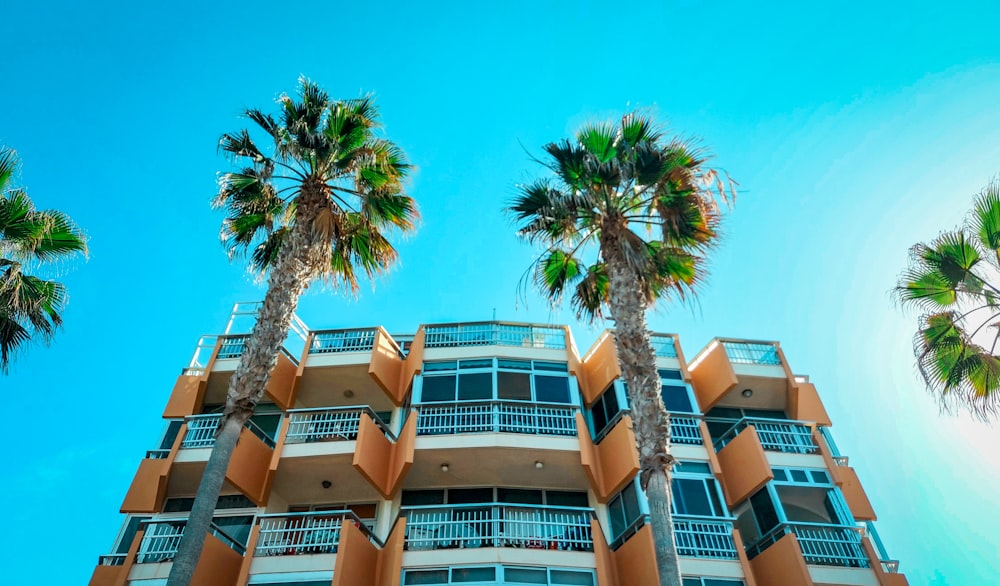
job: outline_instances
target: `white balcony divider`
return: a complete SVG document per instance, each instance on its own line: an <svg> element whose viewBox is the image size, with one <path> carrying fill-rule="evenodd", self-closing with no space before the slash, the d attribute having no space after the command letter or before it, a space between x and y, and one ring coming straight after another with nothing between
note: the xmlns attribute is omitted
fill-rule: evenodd
<svg viewBox="0 0 1000 586"><path fill-rule="evenodd" d="M593 541L589 524L594 510L587 508L489 503L461 505L413 507L404 507L400 514L407 518L405 541L408 550L430 550L456 548L500 547L538 549L593 551Z"/></svg>
<svg viewBox="0 0 1000 586"><path fill-rule="evenodd" d="M360 329L351 329L314 332L314 337L309 350L310 354L342 353L351 352L370 352L373 348L377 330L373 328L364 328Z"/></svg>
<svg viewBox="0 0 1000 586"><path fill-rule="evenodd" d="M529 324L517 324L498 322L479 322L475 323L466 323L425 326L425 348L432 348L494 345L535 348L566 349L565 330L559 327L541 326Z"/></svg>
<svg viewBox="0 0 1000 586"><path fill-rule="evenodd" d="M723 341L722 344L730 361L734 363L768 365L780 365L781 362L777 352L777 348L774 343L760 342L749 342Z"/></svg>
<svg viewBox="0 0 1000 586"><path fill-rule="evenodd" d="M651 334L651 341L656 357L663 357L676 358L678 357L674 343L674 337L670 335L656 334Z"/></svg>
<svg viewBox="0 0 1000 586"><path fill-rule="evenodd" d="M703 438L700 432L699 417L673 414L670 415L671 429L671 444L696 445L703 445Z"/></svg>
<svg viewBox="0 0 1000 586"><path fill-rule="evenodd" d="M810 427L800 422L775 420L755 418L742 418L714 442L718 451L735 438L746 427L751 426L756 429L763 449L776 452L803 454L813 454L818 453L818 447L814 441Z"/></svg>
<svg viewBox="0 0 1000 586"><path fill-rule="evenodd" d="M576 406L560 404L510 401L480 401L468 402L429 403L413 406L418 413L417 435L433 435L471 433L514 433L543 435L576 436L575 414L577 410Z"/></svg>
<svg viewBox="0 0 1000 586"><path fill-rule="evenodd" d="M733 524L728 521L719 521L706 518L676 515L673 517L676 545L678 555L692 557L723 559L737 559L737 552L733 538Z"/></svg>

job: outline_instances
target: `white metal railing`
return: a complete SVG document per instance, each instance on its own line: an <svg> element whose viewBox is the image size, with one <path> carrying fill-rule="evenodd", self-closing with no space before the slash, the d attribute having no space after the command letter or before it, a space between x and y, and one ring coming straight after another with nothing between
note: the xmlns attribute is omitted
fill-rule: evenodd
<svg viewBox="0 0 1000 586"><path fill-rule="evenodd" d="M172 519L170 520L158 520L142 521L145 529L137 554L136 563L154 563L171 561L175 556L188 519ZM213 523L210 527L210 533L218 538L229 547L241 555L245 553L245 546L226 533Z"/></svg>
<svg viewBox="0 0 1000 586"><path fill-rule="evenodd" d="M723 559L737 559L737 552L733 538L733 524L728 521L720 521L696 517L676 515L673 518L677 554L682 556L693 557Z"/></svg>
<svg viewBox="0 0 1000 586"><path fill-rule="evenodd" d="M800 422L774 420L755 418L743 418L737 422L714 442L716 450L720 450L749 425L756 429L763 449L770 451L776 451L786 453L813 454L818 452L818 447L814 441L810 427Z"/></svg>
<svg viewBox="0 0 1000 586"><path fill-rule="evenodd" d="M500 322L478 322L476 323L466 323L425 326L425 336L424 347L429 348L496 345L535 348L566 349L565 332L564 328L529 324L516 324Z"/></svg>
<svg viewBox="0 0 1000 586"><path fill-rule="evenodd" d="M587 508L521 505L496 503L416 507L404 507L400 514L407 519L405 539L406 547L411 550L425 550L457 548L504 547L515 548L593 551L590 521L594 510Z"/></svg>
<svg viewBox="0 0 1000 586"><path fill-rule="evenodd" d="M736 363L770 365L780 365L781 363L776 344L768 342L753 342L721 341L725 351L731 362Z"/></svg>
<svg viewBox="0 0 1000 586"><path fill-rule="evenodd" d="M208 364L211 354L215 348L218 336L202 336L198 341L196 348L188 366L182 370L182 374L200 376L204 374Z"/></svg>
<svg viewBox="0 0 1000 586"><path fill-rule="evenodd" d="M288 431L286 437L286 444L332 441L352 441L357 439L362 414L367 413L389 438L395 440L395 438L389 429L370 407L364 406L352 406L348 407L301 409L288 411Z"/></svg>
<svg viewBox="0 0 1000 586"><path fill-rule="evenodd" d="M656 356L661 357L678 358L674 341L674 336L662 334L651 334L651 342Z"/></svg>
<svg viewBox="0 0 1000 586"><path fill-rule="evenodd" d="M417 435L432 435L474 433L513 433L543 435L576 436L576 406L560 404L507 401L482 401L478 402L456 402L419 404L412 407L418 412Z"/></svg>
<svg viewBox="0 0 1000 586"><path fill-rule="evenodd" d="M220 337L221 343L219 351L217 355L217 359L228 359L239 358L244 352L246 348L246 342L250 335L228 335Z"/></svg>
<svg viewBox="0 0 1000 586"><path fill-rule="evenodd" d="M99 560L98 565L105 566L123 566L127 558L127 554L106 554L99 556Z"/></svg>
<svg viewBox="0 0 1000 586"><path fill-rule="evenodd" d="M148 450L146 453L146 459L164 459L168 458L171 451L170 449L158 449L154 450Z"/></svg>
<svg viewBox="0 0 1000 586"><path fill-rule="evenodd" d="M670 414L671 432L671 443L675 444L692 445L703 445L703 438L700 431L699 418L695 416L689 416Z"/></svg>
<svg viewBox="0 0 1000 586"><path fill-rule="evenodd" d="M795 534L807 564L864 568L870 567L870 562L861 545L862 536L859 528L833 525L802 523L786 523L775 527L757 542L747 548L747 555L751 560L785 535L791 533Z"/></svg>
<svg viewBox="0 0 1000 586"><path fill-rule="evenodd" d="M364 328L360 329L354 329L319 331L315 332L309 351L310 354L342 353L349 352L369 352L373 349L377 330L373 328Z"/></svg>
<svg viewBox="0 0 1000 586"><path fill-rule="evenodd" d="M256 556L298 555L309 554L336 553L338 548L341 529L344 523L353 523L371 537L368 527L374 524L374 519L359 519L349 510L320 512L261 515L258 519L260 529L255 551Z"/></svg>
<svg viewBox="0 0 1000 586"><path fill-rule="evenodd" d="M181 443L181 448L202 448L214 446L216 434L222 414L206 414L189 416L185 418L187 429ZM244 426L270 447L275 447L274 440L249 419Z"/></svg>

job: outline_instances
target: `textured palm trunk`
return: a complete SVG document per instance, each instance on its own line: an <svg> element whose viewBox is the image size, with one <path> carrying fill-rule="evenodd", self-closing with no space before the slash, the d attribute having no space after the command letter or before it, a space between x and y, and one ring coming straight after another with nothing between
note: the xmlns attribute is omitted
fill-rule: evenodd
<svg viewBox="0 0 1000 586"><path fill-rule="evenodd" d="M311 188L304 186L298 203L295 226L281 250L269 277L268 289L238 366L230 381L226 404L216 439L204 473L167 582L167 586L186 586L190 583L214 515L215 507L225 479L225 474L241 431L263 395L282 344L286 338L299 297L317 272L319 259L324 257L322 245L313 243L313 220L327 200L321 185Z"/></svg>
<svg viewBox="0 0 1000 586"><path fill-rule="evenodd" d="M627 385L640 463L640 480L649 505L660 586L682 586L681 577L674 536L671 508L670 474L673 458L669 453L670 431L669 417L661 398L661 385L645 315L647 304L641 288L639 275L627 265L622 252L621 237L617 230L626 228L606 225L602 231L601 248L609 276L609 309L615 324L615 333L622 375Z"/></svg>

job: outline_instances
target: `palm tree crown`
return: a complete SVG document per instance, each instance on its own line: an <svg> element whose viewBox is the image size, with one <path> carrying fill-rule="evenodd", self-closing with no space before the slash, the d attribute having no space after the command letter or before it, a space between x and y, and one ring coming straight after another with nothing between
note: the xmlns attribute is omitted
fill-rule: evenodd
<svg viewBox="0 0 1000 586"><path fill-rule="evenodd" d="M19 161L14 150L0 146L0 372L7 373L16 352L33 338L45 343L49 343L62 321L60 314L68 300L64 284L27 274L79 253L87 253L86 241L81 231L66 214L52 210L37 210L25 190L12 184Z"/></svg>
<svg viewBox="0 0 1000 586"><path fill-rule="evenodd" d="M1000 322L1000 186L1000 180L994 179L976 198L972 209L963 225L952 231L945 232L929 243L919 243L911 248L909 265L900 277L894 290L897 300L903 305L921 310L918 329L913 341L918 370L927 385L945 408L960 407L982 418L994 417L1000 409Z"/></svg>

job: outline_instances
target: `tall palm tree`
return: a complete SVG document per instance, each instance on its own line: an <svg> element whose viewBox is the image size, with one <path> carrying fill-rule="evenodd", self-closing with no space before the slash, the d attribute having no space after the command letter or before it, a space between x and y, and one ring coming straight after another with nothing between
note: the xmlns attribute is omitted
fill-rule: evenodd
<svg viewBox="0 0 1000 586"><path fill-rule="evenodd" d="M897 299L902 305L919 309L918 329L913 342L918 369L928 389L937 396L943 407L964 409L984 419L996 416L1000 408L1000 257L1000 179L993 179L976 198L972 209L963 224L954 230L943 233L929 243L918 243L910 249L909 265L900 277L894 291Z"/></svg>
<svg viewBox="0 0 1000 586"><path fill-rule="evenodd" d="M62 323L61 313L67 300L64 284L28 274L37 270L45 271L46 267L79 253L87 254L86 240L79 228L62 212L51 210L37 210L24 189L13 185L13 178L20 164L14 150L0 145L0 373L6 374L16 353L34 338L44 343L49 343Z"/></svg>
<svg viewBox="0 0 1000 586"><path fill-rule="evenodd" d="M402 189L410 167L397 145L376 135L380 125L373 99L333 100L313 82L301 80L297 100L286 95L279 98L278 118L251 108L244 113L261 131L268 145L261 149L247 130L221 136L220 147L241 169L223 174L215 204L228 212L220 236L231 254L248 253L251 269L269 273L267 292L237 369L230 381L227 398L213 450L205 470L168 582L171 586L188 584L198 560L230 459L240 433L263 394L300 295L314 279L322 277L352 292L357 292L359 272L371 277L388 269L398 256L386 236L390 231L411 231L418 216L415 203Z"/></svg>
<svg viewBox="0 0 1000 586"><path fill-rule="evenodd" d="M690 295L703 278L702 254L714 244L720 219L720 202L729 202L734 195L732 182L724 183L721 174L706 166L706 154L682 139L664 137L646 116L626 114L619 124L586 125L574 138L546 145L547 160L541 162L555 175L521 187L509 210L517 220L520 236L545 247L532 272L535 284L555 303L569 290L577 316L590 320L602 317L605 307L613 320L622 374L627 385L641 467L640 481L648 499L661 586L681 586L670 508L670 422L661 397L661 386L646 320L645 310L659 297Z"/></svg>

